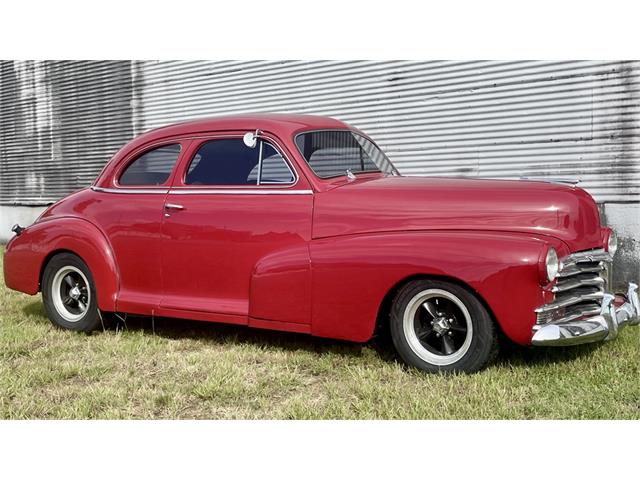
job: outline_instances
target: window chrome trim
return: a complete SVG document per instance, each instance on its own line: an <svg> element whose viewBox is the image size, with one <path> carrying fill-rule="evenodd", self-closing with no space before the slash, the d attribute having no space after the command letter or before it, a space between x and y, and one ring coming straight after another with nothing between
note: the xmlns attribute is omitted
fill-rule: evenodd
<svg viewBox="0 0 640 480"><path fill-rule="evenodd" d="M309 195L313 194L313 190L285 190L263 189L231 189L233 188L226 189L222 188L212 189L202 189L182 188L180 189L174 189L170 190L170 194L184 195L205 194L232 194L239 195L237 194L260 195Z"/></svg>
<svg viewBox="0 0 640 480"><path fill-rule="evenodd" d="M166 194L169 192L169 188L145 188L123 188L125 187L117 188L107 188L94 186L90 186L91 190L98 192L108 193L125 194Z"/></svg>
<svg viewBox="0 0 640 480"><path fill-rule="evenodd" d="M301 189L297 190L249 189L226 189L222 188L214 189L204 189L184 188L172 190L168 189L141 189L107 188L91 186L90 189L97 192L123 194L168 194L166 193L181 195L210 194L232 194L269 195L309 195L313 194L313 190Z"/></svg>
<svg viewBox="0 0 640 480"><path fill-rule="evenodd" d="M262 173L263 155L263 151L264 141L260 141L260 145L258 163L258 169L256 181L256 185L259 186L260 184ZM258 138L260 137L255 137ZM286 165L286 160L285 163Z"/></svg>
<svg viewBox="0 0 640 480"><path fill-rule="evenodd" d="M256 186L271 188L285 188L290 189L296 186L300 177L292 161L286 154L282 146L274 136L268 133L262 132L258 138L262 141L269 143L282 157L287 167L294 177L292 182L286 183L273 183L269 182L256 185L248 185L246 189L255 189ZM204 140L197 144L194 154L185 166L180 179L180 185L173 185L172 188L193 188L193 184L186 184L186 176L192 162L201 146L210 141L229 139L242 139L243 134L237 134L231 133L229 134L219 133L216 134L191 137L191 140L198 139ZM224 189L224 187L228 187L240 190L243 189L242 185L202 185L211 189Z"/></svg>
<svg viewBox="0 0 640 480"><path fill-rule="evenodd" d="M299 176L293 165L293 162L287 158L281 145L271 136L261 132L261 150L262 148L265 141L272 146L277 153L282 157L285 165L291 174L292 180L291 182L268 182L261 181L262 171L262 166L264 159L261 152L260 171L257 183L258 186L266 186L290 188L298 184Z"/></svg>

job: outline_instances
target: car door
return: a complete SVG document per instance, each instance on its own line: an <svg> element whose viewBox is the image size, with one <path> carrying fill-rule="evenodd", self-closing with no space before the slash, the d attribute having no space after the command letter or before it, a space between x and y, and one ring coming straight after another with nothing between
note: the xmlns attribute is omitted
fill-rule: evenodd
<svg viewBox="0 0 640 480"><path fill-rule="evenodd" d="M240 132L214 135L194 140L179 169L164 203L162 263L163 295L160 314L238 323L251 323L252 319L308 325L310 319L310 272L308 243L311 237L313 195L306 180L300 177L275 138L264 133L254 148L246 147Z"/></svg>
<svg viewBox="0 0 640 480"><path fill-rule="evenodd" d="M119 288L117 300L118 311L151 315L161 300L161 230L164 200L171 184L173 174L181 152L188 147L189 142L182 140L168 140L144 146L131 153L122 163L115 172L112 184L109 188L92 187L98 196L97 208L93 209L97 225L101 225L110 241L119 271Z"/></svg>

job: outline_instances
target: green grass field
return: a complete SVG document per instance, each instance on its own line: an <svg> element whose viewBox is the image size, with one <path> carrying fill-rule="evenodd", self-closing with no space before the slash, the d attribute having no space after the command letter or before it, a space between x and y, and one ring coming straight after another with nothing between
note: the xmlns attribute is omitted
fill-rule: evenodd
<svg viewBox="0 0 640 480"><path fill-rule="evenodd" d="M224 418L267 419L530 419L534 418L609 419L640 419L640 328L626 329L614 343L568 349L526 349L513 346L504 351L493 365L476 375L426 375L403 366L395 357L391 346L384 341L361 345L240 327L156 318L154 335L150 319L129 319L125 330L112 329L88 335L54 329L45 315L39 296L32 297L5 289L0 283L0 419L176 418L220 419Z"/></svg>

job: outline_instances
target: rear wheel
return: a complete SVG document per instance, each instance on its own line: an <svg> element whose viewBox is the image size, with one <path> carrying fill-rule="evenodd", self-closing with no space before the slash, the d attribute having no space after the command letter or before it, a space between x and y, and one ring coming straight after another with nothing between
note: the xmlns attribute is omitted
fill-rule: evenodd
<svg viewBox="0 0 640 480"><path fill-rule="evenodd" d="M78 256L70 253L63 253L55 256L50 260L44 270L42 282L42 296L47 315L54 325L66 329L80 331L90 331L99 327L101 322L97 306L95 288L90 270Z"/></svg>
<svg viewBox="0 0 640 480"><path fill-rule="evenodd" d="M461 286L441 280L417 280L409 283L400 289L394 300L391 311L390 328L394 346L403 360L408 364L428 372L448 371L475 372L494 359L498 349L497 333L491 317L477 297Z"/></svg>

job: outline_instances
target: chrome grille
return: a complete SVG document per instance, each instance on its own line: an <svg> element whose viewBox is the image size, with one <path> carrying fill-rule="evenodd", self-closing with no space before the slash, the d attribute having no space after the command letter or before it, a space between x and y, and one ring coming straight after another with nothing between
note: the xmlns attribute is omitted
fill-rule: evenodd
<svg viewBox="0 0 640 480"><path fill-rule="evenodd" d="M610 270L611 256L602 249L597 249L571 254L562 261L556 284L552 289L555 295L555 300L536 309L537 319L537 324L545 324L557 320L574 320L599 314L602 300L608 281Z"/></svg>

